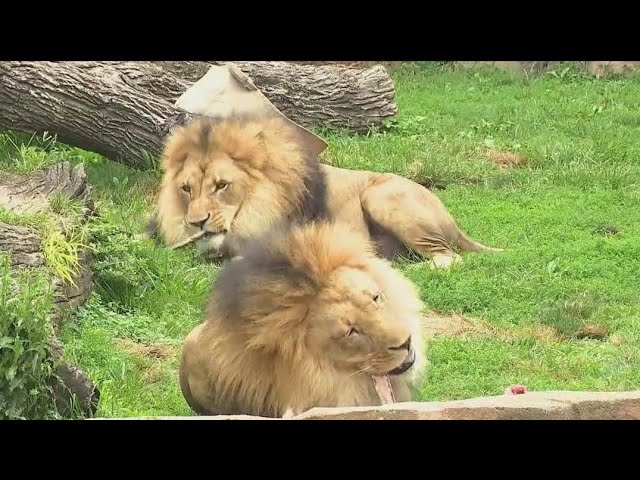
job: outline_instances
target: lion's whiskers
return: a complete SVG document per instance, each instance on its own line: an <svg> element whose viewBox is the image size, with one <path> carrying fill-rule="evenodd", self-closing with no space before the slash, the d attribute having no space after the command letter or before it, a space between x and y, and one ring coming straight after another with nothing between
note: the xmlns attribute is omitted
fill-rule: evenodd
<svg viewBox="0 0 640 480"><path fill-rule="evenodd" d="M349 375L349 377L351 377L363 372L368 369L372 366L371 363L368 363L366 366L361 369Z"/></svg>

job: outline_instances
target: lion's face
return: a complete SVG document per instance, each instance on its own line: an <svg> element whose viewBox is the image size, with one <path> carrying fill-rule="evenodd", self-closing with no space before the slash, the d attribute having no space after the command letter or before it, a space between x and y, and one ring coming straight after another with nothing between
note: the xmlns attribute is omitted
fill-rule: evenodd
<svg viewBox="0 0 640 480"><path fill-rule="evenodd" d="M159 231L167 244L172 245L185 241L202 231L207 233L195 243L200 249L213 256L234 256L241 242L268 230L271 225L303 210L307 191L306 181L321 182L318 162L307 154L298 140L294 129L278 118L233 119L221 120L203 118L194 121L178 129L169 136L163 154L164 176L156 210Z"/></svg>
<svg viewBox="0 0 640 480"><path fill-rule="evenodd" d="M177 175L174 182L174 187L183 204L183 220L186 233L191 236L201 231L206 232L204 236L195 243L202 250L218 250L224 240L225 235L231 230L233 221L246 194L246 188L247 174L235 166L233 161L223 153L219 153L208 158L200 158L196 155L190 156L185 160L183 168Z"/></svg>
<svg viewBox="0 0 640 480"><path fill-rule="evenodd" d="M373 376L398 375L408 371L416 360L416 346L415 329L418 309L401 303L405 298L398 296L391 282L405 282L393 273L389 276L389 266L374 259L370 264L372 268L362 269L344 267L336 270L327 286L321 291L309 311L308 345L317 351L329 357L337 369L350 374L362 372Z"/></svg>

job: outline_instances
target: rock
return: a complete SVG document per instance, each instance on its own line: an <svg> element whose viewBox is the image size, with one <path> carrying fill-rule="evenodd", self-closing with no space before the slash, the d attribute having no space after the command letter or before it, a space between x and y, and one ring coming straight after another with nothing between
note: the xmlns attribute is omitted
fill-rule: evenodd
<svg viewBox="0 0 640 480"><path fill-rule="evenodd" d="M529 392L525 395L483 397L459 401L397 404L369 409L362 407L354 409L335 409L331 411L324 409L313 409L295 418L298 419L321 419L348 420L381 419L414 420L529 420L544 419L549 420L624 419L640 419L640 391L623 393L571 392Z"/></svg>
<svg viewBox="0 0 640 480"><path fill-rule="evenodd" d="M332 408L315 408L293 418L292 420L640 420L640 391L614 392L546 391L548 392L528 392L523 395L503 395L445 402L413 402L390 404L377 407ZM189 419L212 420L262 420L267 418L241 415L221 416L165 417L140 417L136 419Z"/></svg>

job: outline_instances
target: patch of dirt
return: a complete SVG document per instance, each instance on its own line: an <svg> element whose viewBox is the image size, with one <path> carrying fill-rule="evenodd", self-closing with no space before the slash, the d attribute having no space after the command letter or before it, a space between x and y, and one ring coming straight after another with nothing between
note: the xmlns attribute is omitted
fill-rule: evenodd
<svg viewBox="0 0 640 480"><path fill-rule="evenodd" d="M163 373L161 364L157 362L152 364L144 367L141 371L143 377L146 383L156 383L161 381Z"/></svg>
<svg viewBox="0 0 640 480"><path fill-rule="evenodd" d="M594 229L592 233L595 234L606 236L611 236L616 235L620 232L619 231L615 226L609 225L601 225Z"/></svg>
<svg viewBox="0 0 640 480"><path fill-rule="evenodd" d="M517 330L504 330L499 332L498 336L505 341L512 342L525 338L532 339L544 343L557 343L563 339L562 335L554 328L543 324L536 324L538 325L524 327Z"/></svg>
<svg viewBox="0 0 640 480"><path fill-rule="evenodd" d="M482 334L490 331L489 327L479 320L466 317L456 314L448 315L444 315L433 312L423 315L422 321L422 329L424 336L428 338L438 336L465 336L469 334Z"/></svg>
<svg viewBox="0 0 640 480"><path fill-rule="evenodd" d="M525 338L533 339L542 343L555 343L569 340L570 339L590 339L603 340L608 337L609 331L603 326L594 324L586 325L581 328L573 335L566 335L550 325L539 324L534 326L526 327L517 330L507 330L499 332L498 336L507 341L515 341ZM621 337L612 337L612 343L617 344L621 343Z"/></svg>
<svg viewBox="0 0 640 480"><path fill-rule="evenodd" d="M606 327L601 325L593 324L588 324L579 329L574 335L575 338L580 339L591 339L602 340L606 338L609 333Z"/></svg>
<svg viewBox="0 0 640 480"><path fill-rule="evenodd" d="M490 161L497 165L501 168L509 168L520 167L524 166L528 163L527 159L524 155L517 153L510 152L501 150L495 150L491 149L486 152L485 155Z"/></svg>
<svg viewBox="0 0 640 480"><path fill-rule="evenodd" d="M119 338L117 342L119 346L128 352L141 357L163 360L170 358L176 355L176 350L174 347L167 345L158 343L152 344L145 344L140 342L136 342L129 339Z"/></svg>
<svg viewBox="0 0 640 480"><path fill-rule="evenodd" d="M625 339L623 335L617 333L612 335L609 339L610 343L616 346L619 346L625 343Z"/></svg>
<svg viewBox="0 0 640 480"><path fill-rule="evenodd" d="M402 175L410 179L430 190L442 190L446 189L446 185L442 182L434 178L427 176L422 173L424 167L423 162L419 160L415 160L407 166Z"/></svg>

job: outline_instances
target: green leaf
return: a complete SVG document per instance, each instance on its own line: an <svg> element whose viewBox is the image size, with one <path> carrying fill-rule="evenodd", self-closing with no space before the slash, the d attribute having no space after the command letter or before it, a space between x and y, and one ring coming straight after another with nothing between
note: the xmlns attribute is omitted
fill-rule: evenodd
<svg viewBox="0 0 640 480"><path fill-rule="evenodd" d="M15 376L17 371L17 367L14 365L12 366L10 366L5 373L5 376L6 380L11 381Z"/></svg>

